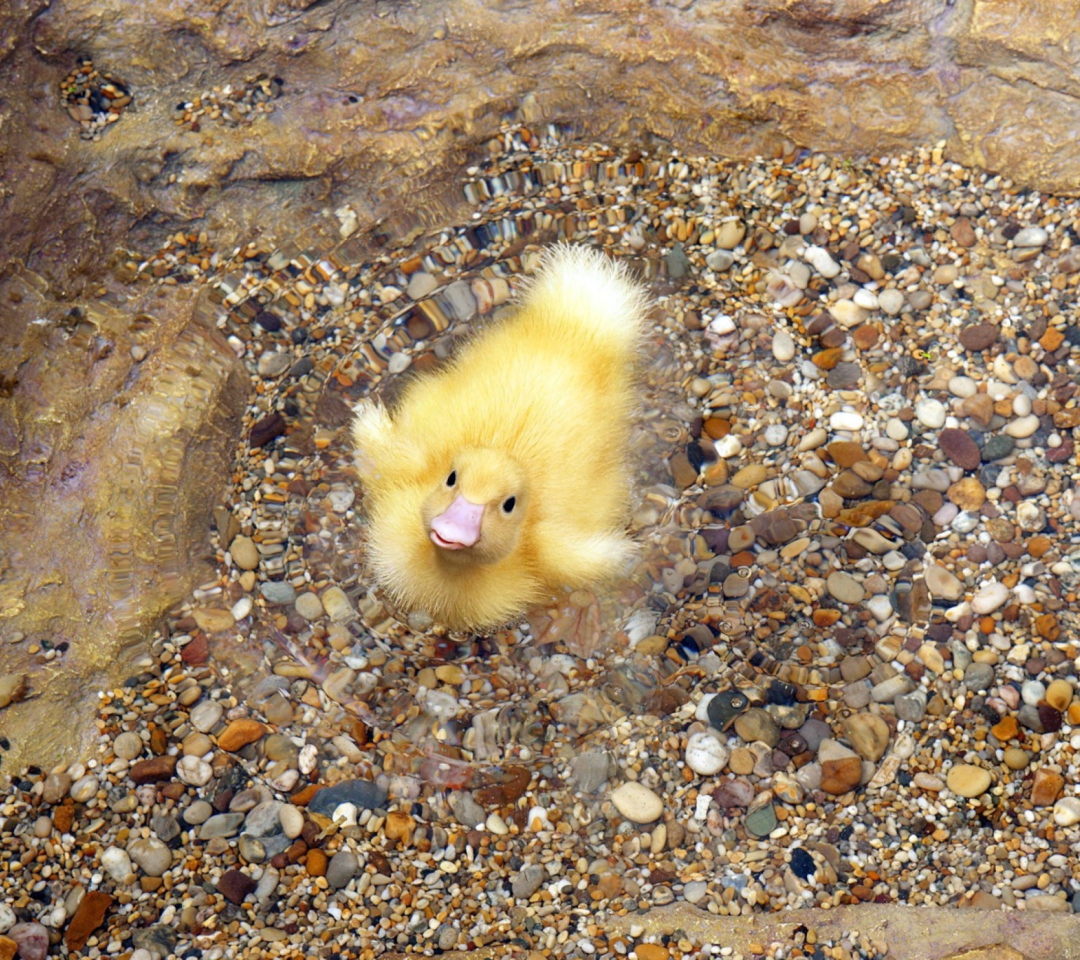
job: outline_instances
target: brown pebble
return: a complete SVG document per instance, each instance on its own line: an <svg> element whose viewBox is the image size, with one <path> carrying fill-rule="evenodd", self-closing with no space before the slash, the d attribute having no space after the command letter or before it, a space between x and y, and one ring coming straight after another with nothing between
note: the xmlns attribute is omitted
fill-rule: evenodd
<svg viewBox="0 0 1080 960"><path fill-rule="evenodd" d="M233 904L240 904L257 888L257 881L237 869L230 869L224 873L218 883L217 888L222 895Z"/></svg>
<svg viewBox="0 0 1080 960"><path fill-rule="evenodd" d="M959 429L947 428L941 430L938 436L938 443L943 453L956 464L965 470L973 470L977 468L981 461L980 451L976 443L966 431Z"/></svg>
<svg viewBox="0 0 1080 960"><path fill-rule="evenodd" d="M967 326L961 329L959 336L960 343L967 351L980 351L988 348L997 341L999 334L998 328L991 324L982 323Z"/></svg>
<svg viewBox="0 0 1080 960"><path fill-rule="evenodd" d="M139 761L132 765L128 775L135 784L139 785L158 782L169 779L173 776L178 758L174 756L162 755Z"/></svg>
<svg viewBox="0 0 1080 960"><path fill-rule="evenodd" d="M955 242L960 246L967 248L974 246L976 242L976 236L975 231L970 221L967 217L958 217L950 228L950 235Z"/></svg>
<svg viewBox="0 0 1080 960"><path fill-rule="evenodd" d="M328 860L327 855L320 849L316 848L308 850L305 860L305 868L310 876L315 877L321 877L325 876L328 865Z"/></svg>
<svg viewBox="0 0 1080 960"><path fill-rule="evenodd" d="M247 745L257 741L265 735L267 728L261 723L249 718L238 718L230 722L218 738L218 747L228 752L235 752Z"/></svg>
<svg viewBox="0 0 1080 960"><path fill-rule="evenodd" d="M1033 778L1031 799L1034 806L1044 807L1052 805L1057 799L1064 787L1064 777L1052 770L1044 767L1036 770Z"/></svg>
<svg viewBox="0 0 1080 960"><path fill-rule="evenodd" d="M103 923L106 913L114 901L113 896L102 891L88 891L83 896L65 932L65 942L69 950L73 952L81 951L94 931Z"/></svg>

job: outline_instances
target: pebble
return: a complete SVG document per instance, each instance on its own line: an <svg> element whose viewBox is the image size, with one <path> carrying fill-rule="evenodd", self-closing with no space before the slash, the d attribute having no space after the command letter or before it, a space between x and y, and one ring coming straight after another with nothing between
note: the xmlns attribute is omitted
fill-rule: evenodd
<svg viewBox="0 0 1080 960"><path fill-rule="evenodd" d="M971 601L972 611L980 616L992 613L1005 604L1009 597L1009 588L996 580L985 584L976 591Z"/></svg>
<svg viewBox="0 0 1080 960"><path fill-rule="evenodd" d="M347 885L358 872L359 868L359 862L357 856L349 848L341 848L330 859L325 876L327 882L332 889L339 889Z"/></svg>
<svg viewBox="0 0 1080 960"><path fill-rule="evenodd" d="M101 853L100 858L101 867L118 883L125 883L128 876L134 872L131 860L127 852L120 848L111 845Z"/></svg>
<svg viewBox="0 0 1080 960"><path fill-rule="evenodd" d="M826 581L826 587L830 595L840 602L853 605L861 603L865 597L865 591L862 585L850 575L842 571L832 571Z"/></svg>
<svg viewBox="0 0 1080 960"><path fill-rule="evenodd" d="M610 795L611 802L622 816L635 823L649 823L658 819L663 814L664 806L663 800L653 791L638 782L629 781L616 788Z"/></svg>
<svg viewBox="0 0 1080 960"><path fill-rule="evenodd" d="M888 725L879 716L869 713L858 713L845 718L843 725L844 736L858 755L865 760L876 761L883 756L890 740L890 731Z"/></svg>
<svg viewBox="0 0 1080 960"><path fill-rule="evenodd" d="M1074 797L1063 797L1055 802L1052 815L1055 823L1063 827L1068 827L1080 822L1080 798Z"/></svg>
<svg viewBox="0 0 1080 960"><path fill-rule="evenodd" d="M946 410L943 404L935 399L929 398L918 401L915 406L915 415L919 422L930 429L938 429L944 426L946 418Z"/></svg>
<svg viewBox="0 0 1080 960"><path fill-rule="evenodd" d="M992 781L990 772L980 767L967 764L954 764L950 769L946 778L946 785L948 789L960 796L967 798L973 798L979 796L988 790Z"/></svg>
<svg viewBox="0 0 1080 960"><path fill-rule="evenodd" d="M712 776L723 770L727 763L730 755L729 748L718 736L710 731L699 731L688 736L685 752L685 761L688 767L700 776Z"/></svg>
<svg viewBox="0 0 1080 960"><path fill-rule="evenodd" d="M159 839L151 837L137 839L130 844L127 850L129 856L144 874L151 877L162 877L170 867L172 860L172 852L166 844Z"/></svg>

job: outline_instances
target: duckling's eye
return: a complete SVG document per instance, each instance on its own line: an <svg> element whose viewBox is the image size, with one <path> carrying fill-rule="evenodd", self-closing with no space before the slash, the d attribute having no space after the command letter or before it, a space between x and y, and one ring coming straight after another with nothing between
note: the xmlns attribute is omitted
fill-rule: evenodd
<svg viewBox="0 0 1080 960"><path fill-rule="evenodd" d="M451 472L447 478L446 483L447 487L453 487L456 483L456 470Z"/></svg>
<svg viewBox="0 0 1080 960"><path fill-rule="evenodd" d="M504 501L502 505L503 512L509 515L514 509L516 505L516 497L512 496Z"/></svg>

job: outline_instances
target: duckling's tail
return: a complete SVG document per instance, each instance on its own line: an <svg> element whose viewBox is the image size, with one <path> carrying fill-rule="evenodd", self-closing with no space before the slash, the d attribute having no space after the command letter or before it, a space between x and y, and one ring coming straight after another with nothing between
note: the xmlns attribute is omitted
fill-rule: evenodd
<svg viewBox="0 0 1080 960"><path fill-rule="evenodd" d="M610 259L597 249L579 245L559 244L549 248L543 255L537 274L525 288L522 299L524 308L536 310L546 324L556 327L584 347L590 339L599 347L630 353L636 350L644 336L650 301L643 286L631 278L625 264Z"/></svg>

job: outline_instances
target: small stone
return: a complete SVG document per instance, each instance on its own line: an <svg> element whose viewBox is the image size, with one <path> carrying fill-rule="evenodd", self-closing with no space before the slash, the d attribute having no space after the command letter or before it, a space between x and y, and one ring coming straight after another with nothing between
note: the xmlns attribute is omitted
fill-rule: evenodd
<svg viewBox="0 0 1080 960"><path fill-rule="evenodd" d="M991 581L982 586L975 594L971 602L972 610L975 614L984 615L992 613L1001 607L1009 599L1009 588L997 581Z"/></svg>
<svg viewBox="0 0 1080 960"><path fill-rule="evenodd" d="M903 308L905 301L904 294L899 290L895 288L889 288L878 293L878 300L881 310L889 316L897 316Z"/></svg>
<svg viewBox="0 0 1080 960"><path fill-rule="evenodd" d="M357 856L348 847L343 847L336 852L329 862L325 873L326 880L332 889L339 889L345 886L358 872L359 864Z"/></svg>
<svg viewBox="0 0 1080 960"><path fill-rule="evenodd" d="M45 960L48 954L50 943L48 929L42 924L35 922L20 922L11 927L7 932L7 938L17 943L17 955L20 960Z"/></svg>
<svg viewBox="0 0 1080 960"><path fill-rule="evenodd" d="M790 333L786 330L780 329L774 333L772 341L772 352L775 359L779 362L787 362L793 359L795 355L795 343Z"/></svg>
<svg viewBox="0 0 1080 960"><path fill-rule="evenodd" d="M728 250L715 250L706 255L706 264L709 269L715 272L723 272L731 268L734 263L734 257Z"/></svg>
<svg viewBox="0 0 1080 960"><path fill-rule="evenodd" d="M102 869L118 883L124 883L129 875L133 873L132 863L126 851L118 847L112 846L102 852L100 858Z"/></svg>
<svg viewBox="0 0 1080 960"><path fill-rule="evenodd" d="M761 838L769 835L777 826L778 821L774 806L770 803L748 813L743 824L747 831L753 836Z"/></svg>
<svg viewBox="0 0 1080 960"><path fill-rule="evenodd" d="M387 797L387 788L373 781L365 780L347 780L319 790L308 804L308 810L328 817L342 803L351 803L359 809L375 809L385 805Z"/></svg>
<svg viewBox="0 0 1080 960"><path fill-rule="evenodd" d="M350 620L355 614L353 606L344 591L339 586L331 586L323 592L320 599L323 607L330 618L338 623L344 623Z"/></svg>
<svg viewBox="0 0 1080 960"><path fill-rule="evenodd" d="M994 671L992 665L982 662L972 662L964 671L964 681L970 691L979 692L987 690L994 680Z"/></svg>
<svg viewBox="0 0 1080 960"><path fill-rule="evenodd" d="M946 417L946 409L940 401L928 397L917 402L914 409L916 419L925 426L931 429L939 429L944 425Z"/></svg>
<svg viewBox="0 0 1080 960"><path fill-rule="evenodd" d="M72 799L78 803L86 803L97 794L100 785L97 777L90 774L76 780L72 785L69 792Z"/></svg>
<svg viewBox="0 0 1080 960"><path fill-rule="evenodd" d="M257 888L257 881L236 869L230 869L224 873L218 883L217 888L222 895L233 904L241 904Z"/></svg>
<svg viewBox="0 0 1080 960"><path fill-rule="evenodd" d="M846 299L841 299L827 306L829 313L839 326L849 329L860 325L866 321L868 315L867 311L852 300Z"/></svg>
<svg viewBox="0 0 1080 960"><path fill-rule="evenodd" d="M1048 232L1043 228L1036 226L1021 229L1013 238L1013 244L1017 247L1041 247L1045 245L1049 238Z"/></svg>
<svg viewBox="0 0 1080 960"><path fill-rule="evenodd" d="M209 839L217 837L225 838L234 836L238 833L245 818L244 813L232 812L212 816L201 825L197 835L201 839Z"/></svg>
<svg viewBox="0 0 1080 960"><path fill-rule="evenodd" d="M311 591L306 591L298 595L294 605L297 612L302 618L309 622L316 620L323 615L325 611L322 603L317 594Z"/></svg>
<svg viewBox="0 0 1080 960"><path fill-rule="evenodd" d="M1061 774L1043 766L1035 771L1032 784L1031 801L1033 806L1040 807L1050 806L1055 803L1064 788L1065 782Z"/></svg>
<svg viewBox="0 0 1080 960"><path fill-rule="evenodd" d="M130 857L145 875L152 877L161 877L170 868L172 861L172 853L168 846L159 839L153 837L136 839L128 846L127 851Z"/></svg>
<svg viewBox="0 0 1080 960"><path fill-rule="evenodd" d="M1013 770L1021 770L1026 768L1029 764L1032 756L1026 751L1017 747L1007 747L1003 752L1003 760L1008 767Z"/></svg>
<svg viewBox="0 0 1080 960"><path fill-rule="evenodd" d="M546 872L541 864L529 864L522 868L511 881L511 891L515 900L527 901L532 895L538 891L544 880Z"/></svg>
<svg viewBox="0 0 1080 960"><path fill-rule="evenodd" d="M938 438L938 445L945 455L964 470L975 470L981 462L982 456L978 446L967 432L960 429L948 428L940 431Z"/></svg>
<svg viewBox="0 0 1080 960"><path fill-rule="evenodd" d="M955 764L950 768L946 780L946 785L948 789L960 796L970 799L982 795L990 786L992 781L991 774L985 769L970 764Z"/></svg>
<svg viewBox="0 0 1080 960"><path fill-rule="evenodd" d="M716 231L715 242L716 246L724 250L733 250L741 243L746 234L747 228L740 220L729 220L720 224Z"/></svg>
<svg viewBox="0 0 1080 960"><path fill-rule="evenodd" d="M438 288L439 284L438 280L430 274L422 271L418 271L411 276L406 292L409 297L414 300L419 300L431 294Z"/></svg>
<svg viewBox="0 0 1080 960"><path fill-rule="evenodd" d="M229 554L232 558L232 562L243 570L256 570L259 565L259 551L253 540L243 536L232 537L232 543L229 544Z"/></svg>
<svg viewBox="0 0 1080 960"><path fill-rule="evenodd" d="M1045 693L1045 699L1050 706L1062 713L1066 712L1074 698L1074 691L1072 685L1066 680L1058 678L1052 681L1048 686Z"/></svg>
<svg viewBox="0 0 1080 960"><path fill-rule="evenodd" d="M984 323L973 325L969 325L961 329L959 336L960 343L966 350L974 352L985 350L997 341L999 334L998 328L991 324Z"/></svg>
<svg viewBox="0 0 1080 960"><path fill-rule="evenodd" d="M698 470L690 462L689 458L685 452L679 451L669 459L669 466L674 484L678 489L683 490L695 484L698 478Z"/></svg>
<svg viewBox="0 0 1080 960"><path fill-rule="evenodd" d="M878 715L867 713L858 713L846 718L843 723L844 735L855 751L861 758L875 762L883 756L890 739L890 731L888 725Z"/></svg>
<svg viewBox="0 0 1080 960"><path fill-rule="evenodd" d="M80 952L86 944L94 930L101 926L108 910L114 902L113 896L102 891L94 890L85 892L65 932L65 944L71 952Z"/></svg>
<svg viewBox="0 0 1080 960"><path fill-rule="evenodd" d="M1080 798L1072 797L1064 797L1055 803L1052 815L1055 823L1060 826L1067 827L1080 822Z"/></svg>
<svg viewBox="0 0 1080 960"><path fill-rule="evenodd" d="M737 718L734 724L735 731L745 743L762 742L771 747L777 747L780 737L780 730L776 722L771 715L761 708L751 708Z"/></svg>
<svg viewBox="0 0 1080 960"><path fill-rule="evenodd" d="M821 789L827 793L837 796L847 793L857 787L862 777L862 762L855 752L831 739L826 739L821 742L818 752L818 761L821 767Z"/></svg>
<svg viewBox="0 0 1080 960"><path fill-rule="evenodd" d="M826 580L826 587L830 595L838 601L847 604L859 604L865 599L865 591L862 585L848 574L842 571L833 571Z"/></svg>
<svg viewBox="0 0 1080 960"><path fill-rule="evenodd" d="M931 596L936 599L942 599L950 601L956 601L962 599L964 593L963 584L955 575L939 564L930 563L926 569L925 580Z"/></svg>
<svg viewBox="0 0 1080 960"><path fill-rule="evenodd" d="M261 723L250 718L238 718L230 722L218 738L218 746L222 749L229 752L236 752L244 747L261 739L267 731L266 727Z"/></svg>
<svg viewBox="0 0 1080 960"><path fill-rule="evenodd" d="M973 513L979 510L986 501L986 490L978 478L974 476L967 476L950 485L947 491L948 500L962 511L966 513Z"/></svg>
<svg viewBox="0 0 1080 960"><path fill-rule="evenodd" d="M656 820L663 814L664 806L663 800L654 792L640 783L629 781L616 788L610 795L610 800L621 815L635 823L650 823Z"/></svg>
<svg viewBox="0 0 1080 960"><path fill-rule="evenodd" d="M957 218L950 228L950 235L957 244L962 247L969 248L975 245L977 237L974 229L969 219L963 216Z"/></svg>
<svg viewBox="0 0 1080 960"><path fill-rule="evenodd" d="M730 756L730 751L726 744L712 731L698 731L688 737L685 752L685 762L690 769L700 776L712 776L723 770Z"/></svg>
<svg viewBox="0 0 1080 960"><path fill-rule="evenodd" d="M1015 439L1023 439L1029 437L1038 430L1040 421L1038 416L1032 414L1027 416L1019 417L1006 424L1003 430L1004 434Z"/></svg>

